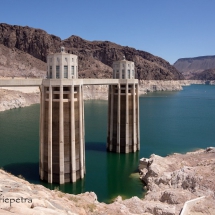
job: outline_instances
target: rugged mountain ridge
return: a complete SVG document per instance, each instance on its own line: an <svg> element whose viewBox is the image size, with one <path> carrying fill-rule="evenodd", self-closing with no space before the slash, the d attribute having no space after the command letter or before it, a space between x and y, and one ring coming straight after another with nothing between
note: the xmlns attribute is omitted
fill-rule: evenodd
<svg viewBox="0 0 215 215"><path fill-rule="evenodd" d="M215 80L215 69L208 69L206 70L205 70L201 72L195 74L191 77L195 80L209 80L207 81L211 80Z"/></svg>
<svg viewBox="0 0 215 215"><path fill-rule="evenodd" d="M45 62L47 54L58 52L60 46L64 46L68 52L78 55L79 59L79 76L83 78L110 78L112 75L112 71L111 66L113 61L121 59L125 55L126 59L135 62L136 70L136 76L138 79L155 80L180 80L184 78L180 72L163 59L155 56L147 52L134 49L126 46L126 47L107 41L88 41L74 35L62 41L58 36L48 34L44 30L32 28L27 26L24 27L15 25L9 25L1 22L0 27L0 43L9 48L16 48L31 55L36 58Z"/></svg>
<svg viewBox="0 0 215 215"><path fill-rule="evenodd" d="M198 77L200 77L204 78L204 73L203 71L210 69L214 69L215 67L215 56L199 56L201 57L187 58L182 58L177 60L173 65L174 67L184 75L186 79L198 79ZM199 72L200 73L203 72L202 75L198 76ZM208 72L209 71L205 72L208 73Z"/></svg>

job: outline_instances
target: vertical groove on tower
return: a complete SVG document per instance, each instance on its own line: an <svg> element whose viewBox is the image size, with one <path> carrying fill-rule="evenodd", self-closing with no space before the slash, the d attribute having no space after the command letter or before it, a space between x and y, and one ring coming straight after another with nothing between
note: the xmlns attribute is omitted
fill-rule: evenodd
<svg viewBox="0 0 215 215"><path fill-rule="evenodd" d="M136 92L136 88L134 83L132 86L132 90L133 106L133 141L132 139L133 143L133 151L136 152L137 148L137 131L136 116L137 114L136 113L137 109L136 111L136 96L137 98Z"/></svg>
<svg viewBox="0 0 215 215"><path fill-rule="evenodd" d="M51 183L52 183L52 87L50 83L49 88L49 101L48 118L48 182Z"/></svg>
<svg viewBox="0 0 215 215"><path fill-rule="evenodd" d="M85 125L84 127L85 123L84 125L85 120L84 111L84 106L83 91L83 84L82 87L82 108L81 106L82 110L82 117L83 115L82 121L83 135L83 178L85 173L86 175L86 171L85 156Z"/></svg>
<svg viewBox="0 0 215 215"><path fill-rule="evenodd" d="M128 83L126 83L125 97L126 101L125 100L126 105L125 116L125 153L129 153L129 102L128 87Z"/></svg>
<svg viewBox="0 0 215 215"><path fill-rule="evenodd" d="M107 133L107 137L106 148L107 150L112 147L109 146L111 143L110 139L111 141L110 130L111 129L110 122L111 115L110 110L111 102L108 102L108 120ZM111 101L111 85L108 85L108 101Z"/></svg>
<svg viewBox="0 0 215 215"><path fill-rule="evenodd" d="M112 143L113 139L113 106L114 94L115 86L111 85L110 88L110 97L111 95L110 100L110 151L112 151L113 147Z"/></svg>
<svg viewBox="0 0 215 215"><path fill-rule="evenodd" d="M60 95L59 114L60 112L59 117L59 178L60 176L59 181L60 184L64 184L64 122L63 105L63 85L61 82L60 87Z"/></svg>
<svg viewBox="0 0 215 215"><path fill-rule="evenodd" d="M76 181L76 159L75 142L75 112L74 114L75 110L74 97L74 85L73 82L71 87L70 94L71 110L71 120L70 118L71 122L71 181L74 182Z"/></svg>
<svg viewBox="0 0 215 215"><path fill-rule="evenodd" d="M137 98L136 96L137 100L137 118L136 116L137 124L137 150L140 150L140 129L139 114L139 84L137 84L137 89L136 90Z"/></svg>
<svg viewBox="0 0 215 215"><path fill-rule="evenodd" d="M120 153L120 137L121 139L120 132L120 118L121 106L120 108L121 104L121 87L119 83L118 85L118 96L117 111L117 141L116 152L119 153Z"/></svg>
<svg viewBox="0 0 215 215"><path fill-rule="evenodd" d="M79 85L79 111L80 109L79 118L80 127L79 125L80 144L80 152L79 150L80 156L79 160L80 164L80 178L83 178L84 176L84 168L83 164L84 166L83 151L83 123L83 112L82 107L83 109L82 97L83 99L82 85Z"/></svg>
<svg viewBox="0 0 215 215"><path fill-rule="evenodd" d="M41 92L40 97L41 101L40 106L40 176L41 180L44 180L44 166L43 168L44 164L44 104L45 96L44 92L44 88L43 84L40 88Z"/></svg>

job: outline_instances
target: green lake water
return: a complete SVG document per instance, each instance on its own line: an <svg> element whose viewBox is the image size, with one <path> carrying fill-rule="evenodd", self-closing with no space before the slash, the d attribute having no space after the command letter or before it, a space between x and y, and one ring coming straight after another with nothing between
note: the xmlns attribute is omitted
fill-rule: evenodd
<svg viewBox="0 0 215 215"><path fill-rule="evenodd" d="M13 174L17 175L21 174L27 180L32 183L41 184L52 189L58 186L64 192L72 193L76 194L87 191L92 191L96 193L99 201L109 202L120 194L124 198L129 198L132 196L144 197L143 185L138 178L137 168L139 158L144 157L148 157L153 153L163 156L176 152L181 153L211 146L215 146L215 86L205 85L193 85L188 87L184 87L184 91L170 92L160 92L150 93L140 97L140 127L141 149L139 152L130 154L120 154L110 153L106 151L107 120L107 101L85 101L85 126L86 158L86 175L84 179L80 180L73 184L69 183L60 186L56 184L49 184L39 180L39 104L28 107L0 112L0 167Z"/></svg>

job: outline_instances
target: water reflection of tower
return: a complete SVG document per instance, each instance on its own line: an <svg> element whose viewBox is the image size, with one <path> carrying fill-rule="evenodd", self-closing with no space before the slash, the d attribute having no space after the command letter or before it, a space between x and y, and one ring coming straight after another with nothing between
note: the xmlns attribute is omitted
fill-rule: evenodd
<svg viewBox="0 0 215 215"><path fill-rule="evenodd" d="M48 79L43 80L41 88L41 98L40 139L40 178L49 182L50 183L58 183L63 184L66 182L74 182L78 179L84 177L85 165L85 157L84 153L85 149L84 144L84 130L83 97L83 83L78 79L78 60L76 55L66 53L62 46L60 53L51 54L47 56L47 61Z"/></svg>
<svg viewBox="0 0 215 215"><path fill-rule="evenodd" d="M130 193L130 198L132 195L136 195L136 190L135 188L136 184L129 183L131 175L133 172L137 172L137 166L139 159L139 153L138 151L134 153L123 154L113 153L107 153L107 180L108 198L111 199L115 198L119 195L122 195L122 197L127 197Z"/></svg>

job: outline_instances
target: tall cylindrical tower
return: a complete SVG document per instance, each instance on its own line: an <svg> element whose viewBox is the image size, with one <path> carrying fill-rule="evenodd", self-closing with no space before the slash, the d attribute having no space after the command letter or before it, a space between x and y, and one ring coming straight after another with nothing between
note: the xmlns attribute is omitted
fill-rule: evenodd
<svg viewBox="0 0 215 215"><path fill-rule="evenodd" d="M108 129L107 146L107 150L119 153L125 153L134 152L140 149L140 144L139 121L139 102L138 81L135 77L134 68L134 62L128 61L124 58L123 60L114 62L113 65L113 78L119 79L118 85L109 85L108 106Z"/></svg>
<svg viewBox="0 0 215 215"><path fill-rule="evenodd" d="M47 75L48 79L43 80L41 88L40 137L40 178L51 183L57 183L62 184L66 182L74 182L78 179L84 177L85 169L85 159L84 124L83 93L83 81L78 79L78 60L76 55L66 53L62 46L60 53L52 54L47 56L47 62L48 68Z"/></svg>

